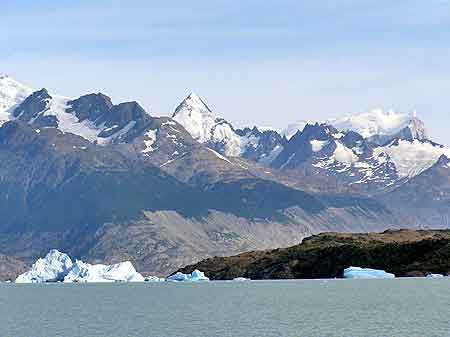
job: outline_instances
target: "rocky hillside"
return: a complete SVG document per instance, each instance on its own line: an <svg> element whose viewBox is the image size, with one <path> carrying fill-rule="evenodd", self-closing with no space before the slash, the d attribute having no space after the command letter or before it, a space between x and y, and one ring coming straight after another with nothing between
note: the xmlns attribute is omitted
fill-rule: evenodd
<svg viewBox="0 0 450 337"><path fill-rule="evenodd" d="M445 203L445 194L436 193L445 185L447 172L445 160L448 149L429 140L422 124L415 115L378 112L332 122L304 124L302 129L289 134L262 127L236 128L228 121L214 113L198 95L192 94L180 103L171 117L152 116L136 102L116 102L101 92L70 98L58 95L45 89L33 90L6 76L0 76L0 253L31 263L54 247L86 261L112 263L130 259L141 272L164 274L209 256L237 254L246 251L292 246L308 236L326 231L345 232L363 232L405 227L447 227L450 211ZM415 195L414 205L422 205L422 215L407 199L412 190ZM436 210L440 210L437 217L426 216Z"/></svg>
<svg viewBox="0 0 450 337"><path fill-rule="evenodd" d="M301 244L287 248L263 251L253 251L229 257L215 257L204 260L196 264L185 267L179 270L186 273L198 269L204 272L209 278L217 280L225 280L240 277L245 277L253 279L298 279L329 278L342 277L343 270L350 266L358 266L385 270L399 276L423 276L427 273L438 273L445 274L450 272L450 230L424 230L420 231L406 230L389 231L381 233L356 234L324 233L305 239Z"/></svg>
<svg viewBox="0 0 450 337"><path fill-rule="evenodd" d="M27 267L22 261L12 257L3 255L0 254L0 281L5 281L9 280L13 281L20 274L26 271Z"/></svg>

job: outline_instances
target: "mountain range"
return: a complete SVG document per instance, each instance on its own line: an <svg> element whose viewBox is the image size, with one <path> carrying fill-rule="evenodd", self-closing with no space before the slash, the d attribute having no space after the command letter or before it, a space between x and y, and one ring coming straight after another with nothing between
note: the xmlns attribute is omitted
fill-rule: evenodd
<svg viewBox="0 0 450 337"><path fill-rule="evenodd" d="M258 127L237 128L209 108L202 98L193 93L181 102L170 117L152 116L136 102L113 103L104 93L90 93L74 99L60 96L43 89L32 89L7 76L0 76L0 254L29 264L53 247L90 262L114 263L130 259L140 271L156 274L166 273L209 256L238 254L244 251L284 247L299 243L304 237L326 231L364 232L406 227L417 228L447 228L449 216L450 174L449 149L431 140L422 121L413 113L376 110L326 121L300 122L289 125L282 131Z"/></svg>

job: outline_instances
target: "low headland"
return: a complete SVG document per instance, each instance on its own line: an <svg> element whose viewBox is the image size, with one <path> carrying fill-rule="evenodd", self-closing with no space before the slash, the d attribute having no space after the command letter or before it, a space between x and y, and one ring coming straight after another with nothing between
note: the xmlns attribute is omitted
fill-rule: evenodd
<svg viewBox="0 0 450 337"><path fill-rule="evenodd" d="M388 230L382 233L324 233L304 239L302 243L291 247L271 250L246 252L235 256L209 258L180 269L179 272L190 273L196 269L200 270L212 280L231 280L241 276L252 280L275 279L303 279L342 278L345 267L354 266L384 270L398 277L421 277L434 274L440 274L447 275L450 271L450 230L405 230Z"/></svg>

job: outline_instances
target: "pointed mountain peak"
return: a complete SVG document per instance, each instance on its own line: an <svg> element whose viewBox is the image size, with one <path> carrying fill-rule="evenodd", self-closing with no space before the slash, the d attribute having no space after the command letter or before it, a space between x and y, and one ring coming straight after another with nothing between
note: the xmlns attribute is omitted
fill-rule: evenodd
<svg viewBox="0 0 450 337"><path fill-rule="evenodd" d="M211 110L202 99L200 96L193 92L191 92L180 104L175 110L173 117L182 112L185 110L193 111L194 110L198 112L203 114L212 115L212 111Z"/></svg>
<svg viewBox="0 0 450 337"><path fill-rule="evenodd" d="M435 164L436 165L444 165L448 167L450 163L450 159L445 155L443 155L445 154L441 155Z"/></svg>
<svg viewBox="0 0 450 337"><path fill-rule="evenodd" d="M217 119L215 115L202 99L196 94L193 92L187 96L175 110L173 115L173 119L182 125L191 135L195 139L201 142L205 142L209 141L212 135L212 132L216 125L216 121Z"/></svg>

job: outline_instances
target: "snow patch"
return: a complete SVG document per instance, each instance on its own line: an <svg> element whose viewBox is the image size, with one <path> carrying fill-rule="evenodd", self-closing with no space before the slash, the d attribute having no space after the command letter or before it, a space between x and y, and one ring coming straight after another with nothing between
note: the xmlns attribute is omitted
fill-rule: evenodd
<svg viewBox="0 0 450 337"><path fill-rule="evenodd" d="M395 142L383 147L374 148L374 156L379 162L388 161L392 162L395 166L399 177L413 177L421 173L435 164L441 155L445 155L450 158L450 149L438 146L428 142L422 142L418 140L409 141L403 140L399 140L397 144Z"/></svg>
<svg viewBox="0 0 450 337"><path fill-rule="evenodd" d="M208 150L214 154L214 155L220 159L225 161L231 164L231 161L219 153L209 148L206 149Z"/></svg>
<svg viewBox="0 0 450 337"><path fill-rule="evenodd" d="M153 146L155 143L157 139L157 129L149 129L145 134L146 139L144 141L145 149L141 151L143 154L147 154L154 151L155 149Z"/></svg>
<svg viewBox="0 0 450 337"><path fill-rule="evenodd" d="M336 143L336 148L334 152L333 157L339 162L350 165L358 161L358 157L352 150L348 148L340 142L336 140L335 145Z"/></svg>
<svg viewBox="0 0 450 337"><path fill-rule="evenodd" d="M320 152L323 148L324 147L328 144L328 141L315 140L311 140L310 143L312 147L312 151L315 152Z"/></svg>

